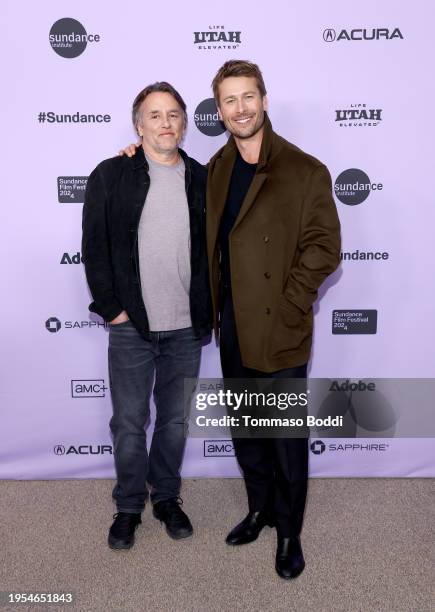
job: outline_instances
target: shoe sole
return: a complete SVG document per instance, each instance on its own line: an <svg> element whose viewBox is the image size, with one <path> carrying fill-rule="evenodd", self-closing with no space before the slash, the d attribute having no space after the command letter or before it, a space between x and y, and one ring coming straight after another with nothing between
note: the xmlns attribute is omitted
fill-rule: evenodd
<svg viewBox="0 0 435 612"><path fill-rule="evenodd" d="M290 580L299 577L304 570L305 568L305 564L299 572L294 575L290 576L286 576L281 573L278 569L276 564L275 563L275 568L276 572L279 576L281 578L285 580Z"/></svg>
<svg viewBox="0 0 435 612"><path fill-rule="evenodd" d="M184 534L180 534L176 535L171 533L167 528L165 528L166 532L172 539L177 540L185 539L190 537L193 536L193 531L189 533Z"/></svg>
<svg viewBox="0 0 435 612"><path fill-rule="evenodd" d="M181 534L174 534L170 532L163 520L158 517L155 513L153 509L153 517L160 521L160 523L165 525L165 529L168 536L175 540L178 540L185 539L192 536L193 534L193 529L192 527L192 531Z"/></svg>
<svg viewBox="0 0 435 612"><path fill-rule="evenodd" d="M108 545L110 549L115 550L128 550L132 548L134 544L134 540L133 542L129 544L125 544L121 542L119 542L115 540L111 540L109 539L108 541Z"/></svg>

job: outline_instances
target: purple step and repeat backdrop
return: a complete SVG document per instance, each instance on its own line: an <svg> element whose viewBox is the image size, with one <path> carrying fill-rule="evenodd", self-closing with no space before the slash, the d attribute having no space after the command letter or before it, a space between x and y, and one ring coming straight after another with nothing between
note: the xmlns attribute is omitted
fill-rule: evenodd
<svg viewBox="0 0 435 612"><path fill-rule="evenodd" d="M433 9L429 2L367 1L353 10L346 1L273 1L257 6L246 0L153 4L132 0L122 3L78 0L37 3L2 1L2 72L3 164L1 221L2 309L0 478L22 479L111 477L115 474L108 423L111 412L107 367L108 334L101 320L90 317L87 309L90 299L80 258L81 214L87 176L97 163L136 139L130 121L131 104L137 92L150 82L167 79L179 89L188 104L189 125L183 148L203 163L226 141L211 99L210 81L220 65L228 58L251 59L262 67L268 91L272 124L282 136L324 161L331 171L342 228L343 250L341 266L323 289L315 311L315 336L310 373L312 377L365 379L376 378L434 378L435 364L433 242L435 220L433 188L434 148L433 109ZM377 439L375 434L368 439L348 440L312 439L309 466L312 476L434 476L434 439ZM230 439L218 443L189 438L183 470L185 476L239 476ZM221 376L217 349L213 343L204 349L201 374L205 377ZM350 193L342 185L359 183Z"/></svg>

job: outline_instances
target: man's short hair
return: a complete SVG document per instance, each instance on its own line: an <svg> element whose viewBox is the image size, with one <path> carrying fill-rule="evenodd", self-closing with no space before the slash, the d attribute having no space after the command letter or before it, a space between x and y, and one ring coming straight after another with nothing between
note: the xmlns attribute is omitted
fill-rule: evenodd
<svg viewBox="0 0 435 612"><path fill-rule="evenodd" d="M215 100L218 105L219 103L219 84L225 79L229 77L239 77L243 76L256 78L258 88L262 97L263 97L267 94L262 74L257 64L251 62L246 60L229 60L223 64L223 65L218 71L212 82L212 87Z"/></svg>
<svg viewBox="0 0 435 612"><path fill-rule="evenodd" d="M158 92L169 93L176 101L183 111L185 123L187 126L187 119L186 104L177 90L172 85L164 81L156 82L145 87L136 97L133 103L132 112L132 119L135 130L138 134L138 128L137 128L140 117L140 108L146 97L153 93Z"/></svg>

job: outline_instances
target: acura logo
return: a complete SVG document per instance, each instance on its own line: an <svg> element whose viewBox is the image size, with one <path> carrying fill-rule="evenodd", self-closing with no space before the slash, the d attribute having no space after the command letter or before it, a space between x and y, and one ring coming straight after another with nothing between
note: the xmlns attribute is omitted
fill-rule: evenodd
<svg viewBox="0 0 435 612"><path fill-rule="evenodd" d="M54 454L59 455L64 455L65 453L65 447L62 445L56 445L54 448Z"/></svg>
<svg viewBox="0 0 435 612"><path fill-rule="evenodd" d="M334 29L325 29L323 33L323 38L325 42L331 42L335 41L336 37L336 33Z"/></svg>

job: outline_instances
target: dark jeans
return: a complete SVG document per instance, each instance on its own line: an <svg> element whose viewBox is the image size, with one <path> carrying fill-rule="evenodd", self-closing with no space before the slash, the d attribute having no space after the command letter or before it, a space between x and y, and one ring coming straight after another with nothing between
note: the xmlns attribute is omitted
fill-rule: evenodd
<svg viewBox="0 0 435 612"><path fill-rule="evenodd" d="M302 527L307 492L308 472L308 438L253 438L235 438L233 440L236 457L243 474L247 491L249 512L266 510L274 516L279 536L286 537L299 535ZM265 373L243 366L241 358L231 296L227 293L221 313L221 327L220 352L223 375L225 379L236 378L307 378L307 364L270 373Z"/></svg>
<svg viewBox="0 0 435 612"><path fill-rule="evenodd" d="M151 340L147 341L139 334L131 322L126 322L110 326L109 339L109 368L113 413L110 425L114 443L114 452L117 481L113 494L119 512L142 513L148 495L147 482L151 485L151 499L153 503L179 496L181 483L180 471L186 440L187 414L184 397L184 378L197 378L200 364L201 339L194 336L192 328L163 332L151 332ZM149 456L147 451L145 427L150 415L149 404L152 391L156 408L156 421Z"/></svg>

